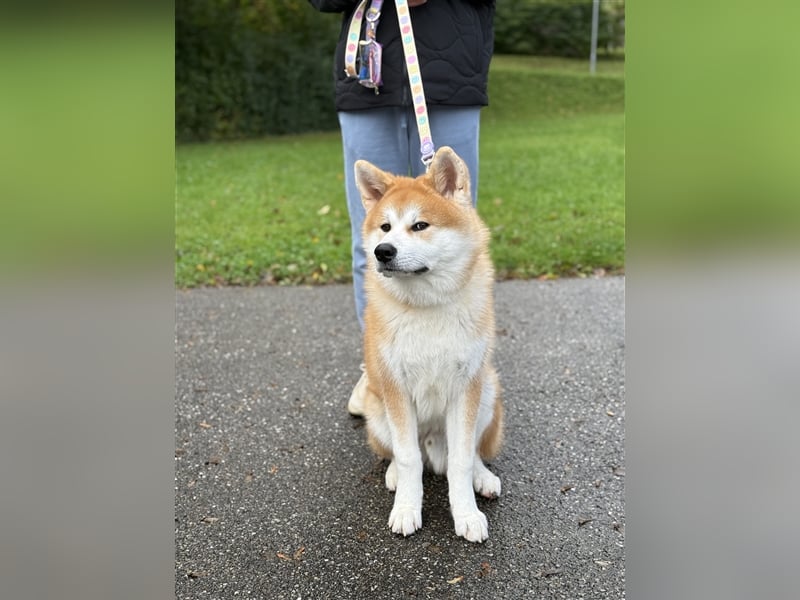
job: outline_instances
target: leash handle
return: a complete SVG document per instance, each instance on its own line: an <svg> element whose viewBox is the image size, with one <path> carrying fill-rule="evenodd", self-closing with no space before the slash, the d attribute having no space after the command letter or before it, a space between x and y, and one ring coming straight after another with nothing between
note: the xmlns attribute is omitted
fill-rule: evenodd
<svg viewBox="0 0 800 600"><path fill-rule="evenodd" d="M357 77L359 83L365 87L372 89L377 95L382 84L381 70L382 56L382 49L381 44L377 42L376 33L380 18L383 0L372 0L370 7L365 11L367 0L362 0L354 12L349 25L345 50L345 73L351 77ZM359 40L361 25L366 20L364 40ZM360 66L356 74L356 52L360 53Z"/></svg>
<svg viewBox="0 0 800 600"><path fill-rule="evenodd" d="M349 28L347 42L345 49L345 70L346 74L353 77L357 76L355 65L356 65L356 57L359 47L359 41L361 25L363 20L364 10L368 0L362 0L354 12Z"/></svg>

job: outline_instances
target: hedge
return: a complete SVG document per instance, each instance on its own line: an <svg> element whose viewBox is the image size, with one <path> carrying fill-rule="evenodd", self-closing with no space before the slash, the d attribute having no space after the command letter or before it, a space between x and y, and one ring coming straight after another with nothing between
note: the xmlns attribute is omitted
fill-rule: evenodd
<svg viewBox="0 0 800 600"><path fill-rule="evenodd" d="M583 57L588 59L591 47L592 0L525 0L507 1L499 0L497 4L495 23L495 52L506 54L525 54L546 56ZM600 5L598 33L598 53L615 51L624 47L624 0L601 0Z"/></svg>
<svg viewBox="0 0 800 600"><path fill-rule="evenodd" d="M194 141L251 137L265 135L336 129L337 121L333 105L332 58L341 23L339 16L320 14L305 0L283 0L279 2L250 2L230 0L178 0L176 4L176 52L175 56L176 98L176 134L179 141Z"/></svg>

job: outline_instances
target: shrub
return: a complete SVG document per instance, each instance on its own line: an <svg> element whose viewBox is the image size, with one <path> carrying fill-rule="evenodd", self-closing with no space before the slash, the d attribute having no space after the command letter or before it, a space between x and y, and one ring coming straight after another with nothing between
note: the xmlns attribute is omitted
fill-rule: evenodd
<svg viewBox="0 0 800 600"><path fill-rule="evenodd" d="M495 22L495 53L574 57L589 57L591 44L592 0L520 0L514 2L498 1ZM624 0L603 0L600 4L598 35L598 53L624 48Z"/></svg>
<svg viewBox="0 0 800 600"><path fill-rule="evenodd" d="M249 2L230 0L179 0L176 4L176 53L175 57L176 117L176 134L179 141L195 141L252 137L263 135L335 129L337 124L333 103L332 58L341 22L335 16L320 14L304 0L293 0Z"/></svg>

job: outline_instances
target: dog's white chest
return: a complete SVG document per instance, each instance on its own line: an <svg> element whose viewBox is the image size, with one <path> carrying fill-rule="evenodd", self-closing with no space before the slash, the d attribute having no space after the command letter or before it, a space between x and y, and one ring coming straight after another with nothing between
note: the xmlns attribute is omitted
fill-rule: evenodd
<svg viewBox="0 0 800 600"><path fill-rule="evenodd" d="M457 400L464 392L468 383L475 375L483 363L488 346L488 337L476 335L475 330L464 326L464 320L456 308L426 311L424 315L396 315L392 322L392 334L381 350L385 363L393 375L395 380L416 406L418 421L423 422L439 419L444 415L448 401Z"/></svg>

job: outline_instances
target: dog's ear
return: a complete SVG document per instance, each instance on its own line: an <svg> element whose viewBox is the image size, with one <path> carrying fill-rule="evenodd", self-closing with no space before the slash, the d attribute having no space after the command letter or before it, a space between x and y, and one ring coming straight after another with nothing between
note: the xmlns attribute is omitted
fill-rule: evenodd
<svg viewBox="0 0 800 600"><path fill-rule="evenodd" d="M362 203L367 212L384 196L388 188L394 180L393 176L379 169L370 163L364 160L357 160L354 167L356 184L361 195Z"/></svg>
<svg viewBox="0 0 800 600"><path fill-rule="evenodd" d="M472 199L470 191L470 177L467 165L450 147L443 146L435 154L429 169L429 175L437 192L443 196L454 200L461 204L472 206Z"/></svg>

